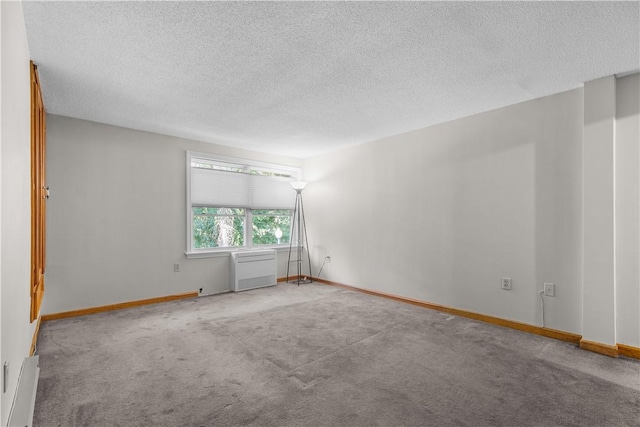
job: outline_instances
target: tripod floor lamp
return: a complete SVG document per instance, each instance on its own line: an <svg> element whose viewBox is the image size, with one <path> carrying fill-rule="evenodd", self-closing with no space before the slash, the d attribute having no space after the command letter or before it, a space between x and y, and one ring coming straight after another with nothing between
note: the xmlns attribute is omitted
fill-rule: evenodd
<svg viewBox="0 0 640 427"><path fill-rule="evenodd" d="M306 186L306 182L292 182L291 184L296 193L296 199L292 221L292 229L295 233L296 237L296 259L292 262L296 262L297 272L296 280L291 281L290 283L301 284L312 283L311 267L309 249L304 212L302 198L302 192ZM307 247L308 276L304 276L302 265L304 248ZM293 245L293 237L290 241L289 253L287 265L287 282L289 282L289 275Z"/></svg>

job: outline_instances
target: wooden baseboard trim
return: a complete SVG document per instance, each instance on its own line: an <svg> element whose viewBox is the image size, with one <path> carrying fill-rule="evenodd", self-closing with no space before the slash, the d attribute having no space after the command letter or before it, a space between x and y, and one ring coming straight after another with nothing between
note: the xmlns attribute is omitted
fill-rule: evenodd
<svg viewBox="0 0 640 427"><path fill-rule="evenodd" d="M590 351L601 354L611 357L618 357L619 353L618 346L616 345L610 345L591 341L582 339L580 341L580 348L584 350Z"/></svg>
<svg viewBox="0 0 640 427"><path fill-rule="evenodd" d="M638 347L631 346L622 344L617 344L618 350L619 355L637 359L640 359L640 348Z"/></svg>
<svg viewBox="0 0 640 427"><path fill-rule="evenodd" d="M35 330L32 339L29 356L33 356L34 354L36 349L39 330L42 318L42 316L38 316L37 322Z"/></svg>
<svg viewBox="0 0 640 427"><path fill-rule="evenodd" d="M319 278L311 278L316 282L398 301L488 323L572 343L579 344L580 348L586 350L613 357L620 355L633 358L640 359L640 348L622 344L614 346L583 340L580 335L548 328L541 327L472 312L387 293L343 284ZM41 315L38 319L30 350L30 357L35 353L41 322L98 313L178 300L198 297L198 291L180 294L95 307L58 313ZM278 283L287 282L286 276L277 279ZM290 276L289 280L296 280L297 276Z"/></svg>
<svg viewBox="0 0 640 427"><path fill-rule="evenodd" d="M57 313L41 315L42 321L46 321L79 316L129 308L145 305L161 303L183 299L194 298L198 296L198 292L189 292L187 293L179 294L147 299L115 304L108 305Z"/></svg>
<svg viewBox="0 0 640 427"><path fill-rule="evenodd" d="M277 281L279 283L291 281L297 280L301 277L296 275L296 276L282 277L278 278ZM311 278L315 281L316 279Z"/></svg>
<svg viewBox="0 0 640 427"><path fill-rule="evenodd" d="M555 339L576 344L580 343L582 337L577 334L561 331L549 328L540 327L518 322L468 311L431 303L419 300L378 291L355 287L318 278L313 278L314 281L355 291L382 297L393 300L439 311L496 325L522 331Z"/></svg>

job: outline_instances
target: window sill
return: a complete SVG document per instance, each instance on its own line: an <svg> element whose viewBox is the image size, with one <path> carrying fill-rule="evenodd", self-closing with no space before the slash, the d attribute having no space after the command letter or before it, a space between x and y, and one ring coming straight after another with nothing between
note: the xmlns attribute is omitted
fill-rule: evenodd
<svg viewBox="0 0 640 427"><path fill-rule="evenodd" d="M216 258L219 257L228 257L233 252L246 252L264 250L275 250L279 253L289 251L289 246L259 246L261 247L245 248L236 248L222 249L206 251L201 251L185 252L186 259ZM293 250L297 250L299 246L292 246L291 249Z"/></svg>

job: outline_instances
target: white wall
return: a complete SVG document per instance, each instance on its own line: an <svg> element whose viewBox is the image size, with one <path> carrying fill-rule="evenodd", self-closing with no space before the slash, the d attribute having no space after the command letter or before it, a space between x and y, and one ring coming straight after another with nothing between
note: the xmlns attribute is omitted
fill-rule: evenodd
<svg viewBox="0 0 640 427"><path fill-rule="evenodd" d="M331 255L332 259L321 275L330 280L537 325L542 321L538 292L546 281L556 283L556 298L545 298L547 327L580 334L582 290L582 166L583 90L578 89L308 159L304 165L305 177L310 183L304 194L312 256L316 272L325 255ZM513 291L500 290L501 276L512 277Z"/></svg>
<svg viewBox="0 0 640 427"><path fill-rule="evenodd" d="M264 154L106 125L54 115L47 115L47 170L51 196L48 203L47 284L42 310L44 314L196 291L203 287L205 294L229 291L229 257L186 260L186 187L185 150L254 159L300 167L300 160ZM287 252L281 252L279 258L279 276L285 276ZM181 272L173 273L173 263L180 263ZM296 196L292 190L292 206Z"/></svg>
<svg viewBox="0 0 640 427"><path fill-rule="evenodd" d="M583 340L614 346L616 342L615 246L614 192L615 184L615 117L616 103L615 76L609 76L585 83L584 91L583 188L584 224L583 235L584 244L583 253Z"/></svg>
<svg viewBox="0 0 640 427"><path fill-rule="evenodd" d="M2 146L3 136L2 132L3 124L2 106L3 102L2 91L4 84L2 69L2 65L5 59L3 54L2 43L4 39L2 29L4 27L2 19L2 5L0 5L0 190L2 187ZM2 348L2 315L2 259L2 207L2 196L0 191L0 365L1 367L3 363L2 358L3 355ZM5 426L5 421L2 400L0 397L0 425ZM2 373L0 373L0 384L3 383Z"/></svg>
<svg viewBox="0 0 640 427"><path fill-rule="evenodd" d="M616 80L616 110L615 173L616 190L615 194L616 206L616 266L617 342L624 344L640 347L640 187L640 73Z"/></svg>
<svg viewBox="0 0 640 427"><path fill-rule="evenodd" d="M584 222L583 340L611 345L622 344L640 347L640 116L640 74L634 74L620 79L610 76L585 83L584 164Z"/></svg>
<svg viewBox="0 0 640 427"><path fill-rule="evenodd" d="M1 31L1 138L0 142L1 196L1 250L0 254L1 346L1 363L8 361L10 366L8 391L1 395L1 425L6 425L16 389L18 378L24 357L28 357L35 324L29 324L30 306L30 148L30 82L29 53L27 44L21 3L1 1L0 5Z"/></svg>

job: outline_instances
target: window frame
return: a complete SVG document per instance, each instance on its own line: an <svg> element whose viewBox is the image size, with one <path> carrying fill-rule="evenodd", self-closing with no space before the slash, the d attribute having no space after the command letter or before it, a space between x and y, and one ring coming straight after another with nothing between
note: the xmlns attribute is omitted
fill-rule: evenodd
<svg viewBox="0 0 640 427"><path fill-rule="evenodd" d="M285 172L290 175L293 181L300 181L302 177L302 169L298 167L254 160L192 151L186 151L186 223L187 227L186 242L186 250L185 254L187 258L202 258L227 256L232 252L246 250L275 249L280 251L289 250L290 242L280 244L258 245L253 245L253 229L252 224L253 210L247 207L231 206L224 206L228 208L245 208L244 227L244 246L215 248L195 248L193 240L193 205L191 199L191 174L192 168L191 164L193 159L199 159L216 164L228 164L231 168L257 169L272 172ZM293 216L295 193L292 188L291 193L291 215Z"/></svg>

